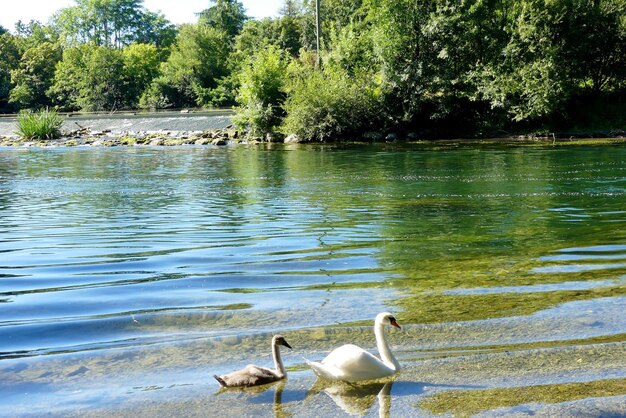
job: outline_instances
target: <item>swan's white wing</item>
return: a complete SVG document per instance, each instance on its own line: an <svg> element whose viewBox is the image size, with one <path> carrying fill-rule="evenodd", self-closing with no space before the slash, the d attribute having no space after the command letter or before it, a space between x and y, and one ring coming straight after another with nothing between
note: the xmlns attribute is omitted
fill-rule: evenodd
<svg viewBox="0 0 626 418"><path fill-rule="evenodd" d="M338 377L333 373L335 371L327 370L322 363L318 362L312 362L305 359L306 363L310 366L316 375L321 378L329 380L338 380Z"/></svg>
<svg viewBox="0 0 626 418"><path fill-rule="evenodd" d="M355 345L350 344L339 347L334 350L323 360L313 368L319 376L336 380L355 381L377 379L393 375L395 370L385 364L379 359L370 353ZM321 368L322 375L316 371Z"/></svg>

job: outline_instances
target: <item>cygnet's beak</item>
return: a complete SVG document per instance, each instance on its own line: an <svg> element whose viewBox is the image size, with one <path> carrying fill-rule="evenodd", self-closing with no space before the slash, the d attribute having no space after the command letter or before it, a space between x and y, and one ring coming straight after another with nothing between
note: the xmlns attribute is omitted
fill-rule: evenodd
<svg viewBox="0 0 626 418"><path fill-rule="evenodd" d="M394 327L395 327L399 329L401 329L401 327L397 322L395 319L391 319L390 322L390 324Z"/></svg>
<svg viewBox="0 0 626 418"><path fill-rule="evenodd" d="M292 348L284 339L282 342L282 345L286 346L287 348L292 349Z"/></svg>

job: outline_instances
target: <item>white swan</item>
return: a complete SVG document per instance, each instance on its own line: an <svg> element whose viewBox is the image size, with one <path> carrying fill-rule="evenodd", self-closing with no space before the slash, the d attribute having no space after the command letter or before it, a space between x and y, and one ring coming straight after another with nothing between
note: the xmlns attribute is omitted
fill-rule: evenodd
<svg viewBox="0 0 626 418"><path fill-rule="evenodd" d="M344 345L335 349L324 359L320 362L313 362L306 360L307 363L320 378L331 380L338 380L350 382L378 379L392 376L400 370L400 365L392 353L386 340L384 330L385 324L401 329L392 313L384 312L377 315L375 320L374 331L376 337L377 347L382 359L376 357L358 346L351 344Z"/></svg>
<svg viewBox="0 0 626 418"><path fill-rule="evenodd" d="M213 375L222 387L246 387L262 385L280 380L286 376L286 372L280 354L279 344L292 349L282 335L275 335L272 339L272 351L275 369L270 369L257 366L251 364L242 369L221 376Z"/></svg>

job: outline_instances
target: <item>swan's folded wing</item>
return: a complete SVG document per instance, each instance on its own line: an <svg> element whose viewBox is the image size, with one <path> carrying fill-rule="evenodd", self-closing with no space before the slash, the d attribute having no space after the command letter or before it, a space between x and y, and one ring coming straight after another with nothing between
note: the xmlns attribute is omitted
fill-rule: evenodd
<svg viewBox="0 0 626 418"><path fill-rule="evenodd" d="M373 361L371 360L378 361L372 354L357 346L352 344L346 344L335 349L330 353L321 362L324 366L337 368L347 370L345 371L360 369L363 365Z"/></svg>
<svg viewBox="0 0 626 418"><path fill-rule="evenodd" d="M273 382L279 379L275 372L269 369L253 365L249 365L243 369L230 373L221 377L227 382L229 386L254 386L263 384Z"/></svg>
<svg viewBox="0 0 626 418"><path fill-rule="evenodd" d="M332 351L321 363L324 369L336 376L336 379L350 381L354 381L376 379L392 375L395 371L385 364L379 359L370 353L355 345L349 344L340 347Z"/></svg>
<svg viewBox="0 0 626 418"><path fill-rule="evenodd" d="M337 376L334 375L332 371L324 367L324 365L319 362L313 362L305 359L306 363L307 363L318 377L329 380L338 380Z"/></svg>
<svg viewBox="0 0 626 418"><path fill-rule="evenodd" d="M257 366L251 365L247 367L247 368L251 376L256 379L255 385L258 385L273 382L279 379L277 373L273 370Z"/></svg>

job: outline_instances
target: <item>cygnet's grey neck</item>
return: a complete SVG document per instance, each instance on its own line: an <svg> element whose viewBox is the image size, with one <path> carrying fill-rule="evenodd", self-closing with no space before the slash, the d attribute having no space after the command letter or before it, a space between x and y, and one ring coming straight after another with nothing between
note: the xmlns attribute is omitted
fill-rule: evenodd
<svg viewBox="0 0 626 418"><path fill-rule="evenodd" d="M280 353L280 349L278 344L274 339L272 342L272 353L275 366L275 368L277 375L281 378L285 376L285 370Z"/></svg>

